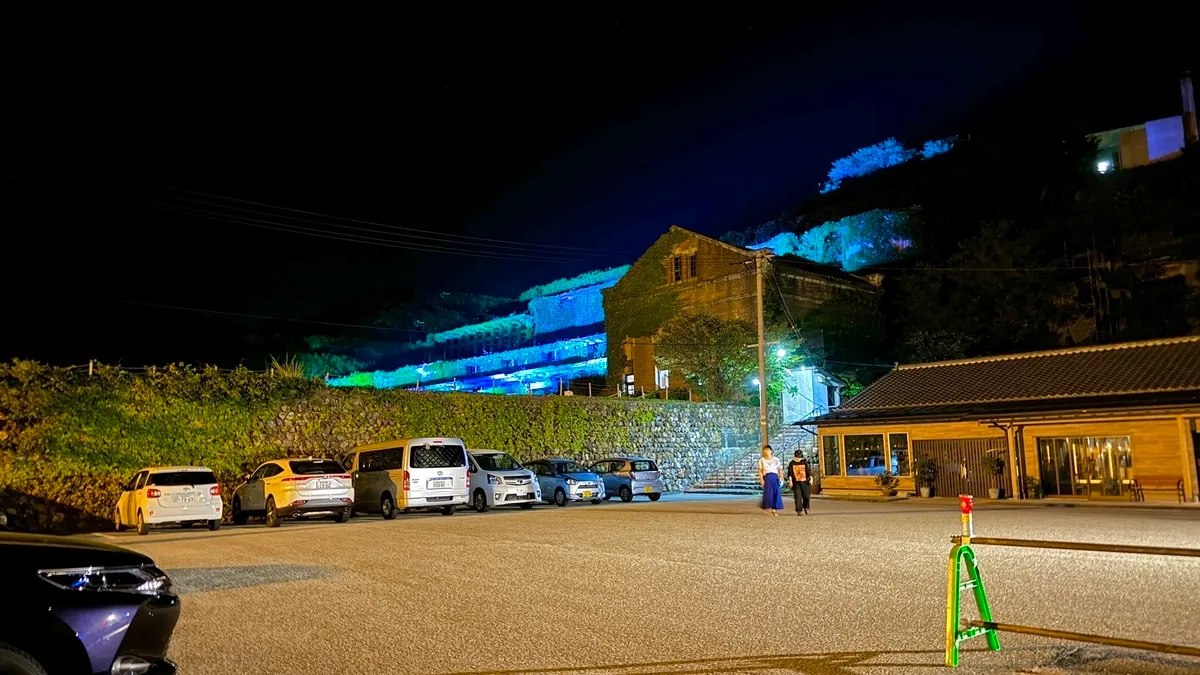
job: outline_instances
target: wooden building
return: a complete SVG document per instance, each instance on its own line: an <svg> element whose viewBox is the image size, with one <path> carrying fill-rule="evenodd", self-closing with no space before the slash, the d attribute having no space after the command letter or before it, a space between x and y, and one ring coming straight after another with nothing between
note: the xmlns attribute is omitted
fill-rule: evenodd
<svg viewBox="0 0 1200 675"><path fill-rule="evenodd" d="M648 268L662 281L653 290L621 302L633 302L635 307L620 306L620 311L637 311L636 304L662 294L674 295L679 313L702 312L728 319L756 320L755 251L731 245L677 226L673 226L635 264L630 272L611 289L620 294L627 284L636 282ZM841 293L873 294L879 291L876 284L828 265L817 264L794 256L775 256L770 263L772 272L767 292L780 295L791 317L798 318ZM652 330L645 335L613 335L607 328L609 345L621 345L625 363L609 361L610 375L631 391L650 391L661 388L662 378L654 359L655 336ZM805 336L813 345L819 347L821 336ZM606 290L606 313L610 301Z"/></svg>
<svg viewBox="0 0 1200 675"><path fill-rule="evenodd" d="M901 492L915 492L914 467L921 458L931 458L939 465L935 491L942 496L986 495L990 487L1003 487L1007 496L1065 499L1144 499L1148 501L1198 500L1197 450L1200 413L1200 337L1168 339L900 366L830 413L816 419L823 490L834 494L878 493L874 478L888 470L899 477ZM986 454L1005 459L1002 476L985 469Z"/></svg>

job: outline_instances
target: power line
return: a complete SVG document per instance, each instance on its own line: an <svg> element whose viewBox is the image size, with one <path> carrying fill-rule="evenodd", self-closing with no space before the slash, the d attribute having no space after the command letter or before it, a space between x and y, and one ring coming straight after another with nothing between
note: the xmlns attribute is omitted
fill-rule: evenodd
<svg viewBox="0 0 1200 675"><path fill-rule="evenodd" d="M379 331L413 333L427 335L445 331L433 331L372 326L357 324L301 319L266 315L197 308L148 302L133 300L86 295L45 289L25 289L37 292L96 301L181 311L247 318L339 327L358 328Z"/></svg>
<svg viewBox="0 0 1200 675"><path fill-rule="evenodd" d="M43 170L44 173L75 181L117 183L120 189L135 190L161 197L192 202L216 208L243 211L271 217L292 219L346 228L350 226L327 221L331 220L385 228L402 232L419 233L395 236L428 239L438 241L463 240L463 246L475 246L528 249L547 249L541 253L554 254L561 252L578 252L575 254L602 255L606 253L630 253L625 250L534 243L440 232L433 230L388 224L275 205L172 186L165 186L139 180L124 178L99 179L82 177L55 171ZM213 202L186 198L169 192L180 192L220 200L327 219L326 221L315 221L282 214L241 208ZM129 183L147 187L132 187ZM433 235L423 238L417 235Z"/></svg>

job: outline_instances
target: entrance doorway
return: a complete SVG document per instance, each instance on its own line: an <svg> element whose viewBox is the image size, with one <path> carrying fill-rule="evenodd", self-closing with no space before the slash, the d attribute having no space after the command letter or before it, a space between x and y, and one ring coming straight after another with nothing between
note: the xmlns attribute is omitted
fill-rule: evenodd
<svg viewBox="0 0 1200 675"><path fill-rule="evenodd" d="M1130 439L1126 437L1114 437L1038 438L1039 469L1042 491L1045 496L1067 496L1097 498L1128 496L1132 488L1132 457Z"/></svg>

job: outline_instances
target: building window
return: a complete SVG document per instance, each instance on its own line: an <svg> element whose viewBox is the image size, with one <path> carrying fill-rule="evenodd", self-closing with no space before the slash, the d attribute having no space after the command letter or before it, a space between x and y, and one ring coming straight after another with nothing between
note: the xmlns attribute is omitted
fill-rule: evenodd
<svg viewBox="0 0 1200 675"><path fill-rule="evenodd" d="M884 439L882 434L867 434L863 435L844 435L846 470L846 476L873 476L882 475L886 469L884 446Z"/></svg>
<svg viewBox="0 0 1200 675"><path fill-rule="evenodd" d="M840 455L838 441L838 436L833 435L823 437L823 475L828 476L837 476L841 475L841 470Z"/></svg>
<svg viewBox="0 0 1200 675"><path fill-rule="evenodd" d="M1132 450L1129 436L1113 437L1087 437L1037 438L1039 470L1043 495L1054 496L1119 497L1128 495L1132 489Z"/></svg>
<svg viewBox="0 0 1200 675"><path fill-rule="evenodd" d="M688 276L693 279L697 277L697 261L696 256L697 255L693 254L688 257Z"/></svg>
<svg viewBox="0 0 1200 675"><path fill-rule="evenodd" d="M894 433L889 435L890 470L894 475L901 476L905 476L910 475L911 467L908 438L907 433Z"/></svg>
<svg viewBox="0 0 1200 675"><path fill-rule="evenodd" d="M672 282L680 282L683 278L682 256L674 256L672 264Z"/></svg>

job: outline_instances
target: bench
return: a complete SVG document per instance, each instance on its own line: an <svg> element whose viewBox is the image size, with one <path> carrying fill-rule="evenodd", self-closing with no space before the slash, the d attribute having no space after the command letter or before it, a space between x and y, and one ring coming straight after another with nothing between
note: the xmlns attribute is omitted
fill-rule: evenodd
<svg viewBox="0 0 1200 675"><path fill-rule="evenodd" d="M1145 501L1145 490L1152 490L1173 491L1177 496L1179 503L1184 503L1186 499L1184 480L1175 476L1145 476L1134 479L1131 497L1134 501Z"/></svg>

